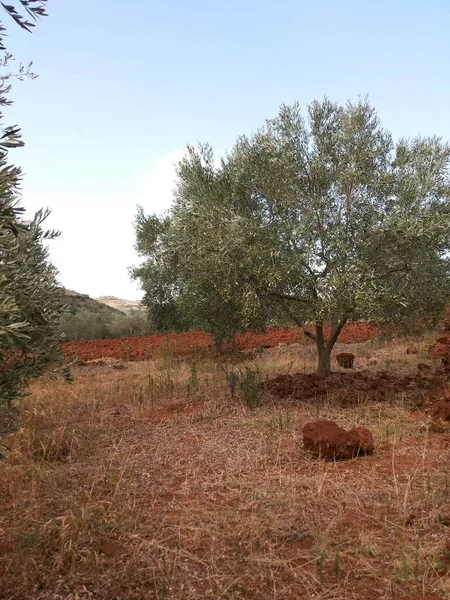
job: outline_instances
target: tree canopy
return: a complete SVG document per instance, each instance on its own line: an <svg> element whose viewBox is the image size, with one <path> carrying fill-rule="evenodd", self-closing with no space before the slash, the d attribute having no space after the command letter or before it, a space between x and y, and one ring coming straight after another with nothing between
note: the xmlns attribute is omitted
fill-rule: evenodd
<svg viewBox="0 0 450 600"><path fill-rule="evenodd" d="M57 232L44 230L42 226L49 212L40 210L30 222L24 221L23 216L24 209L20 205L20 190L21 172L19 168L9 164L9 151L23 145L19 128L15 126L3 126L0 135L0 437L9 430L14 420L13 401L23 396L30 381L49 370L54 370L63 358L59 350L60 338L58 332L59 323L64 307L63 292L58 283L56 270L48 261L48 253L43 242L58 236ZM0 65L0 122L4 119L3 109L10 104L11 80L36 76L30 71L31 65L20 67L16 73L6 70L13 56L6 51L4 43L6 28L0 21L0 50L4 50L4 58ZM3 9L24 30L31 31L36 20L45 14L45 0L20 0L16 5L1 3ZM70 376L68 369L63 369L63 373L68 380Z"/></svg>
<svg viewBox="0 0 450 600"><path fill-rule="evenodd" d="M179 290L189 289L193 302L204 301L204 309L220 320L225 298L231 303L240 325L283 315L298 325L318 346L318 373L326 376L330 371L330 353L346 322L367 319L387 320L402 325L439 316L449 298L450 185L449 178L450 146L437 137L404 139L394 143L391 134L382 126L375 110L365 98L342 105L325 100L312 102L304 113L297 104L281 107L278 115L253 135L240 137L232 150L215 169L212 149L206 145L190 148L178 168L178 184L170 217L158 243L158 254L174 264ZM324 328L326 323L332 325L327 338Z"/></svg>

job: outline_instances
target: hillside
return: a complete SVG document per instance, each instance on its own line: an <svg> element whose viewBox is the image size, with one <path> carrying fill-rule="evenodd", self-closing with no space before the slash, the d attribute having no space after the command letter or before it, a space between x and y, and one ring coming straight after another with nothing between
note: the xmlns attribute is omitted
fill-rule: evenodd
<svg viewBox="0 0 450 600"><path fill-rule="evenodd" d="M68 305L71 313L76 313L82 310L88 310L95 313L108 312L112 313L123 314L123 311L107 304L96 300L90 297L86 294L81 294L72 290L65 289L66 298L66 302Z"/></svg>
<svg viewBox="0 0 450 600"><path fill-rule="evenodd" d="M139 300L135 300L137 301L123 299L112 296L103 296L96 298L97 301L112 308L120 311L124 313L128 313L132 311L139 310L144 310L143 306Z"/></svg>

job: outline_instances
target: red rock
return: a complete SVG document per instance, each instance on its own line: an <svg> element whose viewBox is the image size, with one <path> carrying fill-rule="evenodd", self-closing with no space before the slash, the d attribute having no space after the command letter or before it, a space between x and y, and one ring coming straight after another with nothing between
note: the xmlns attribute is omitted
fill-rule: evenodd
<svg viewBox="0 0 450 600"><path fill-rule="evenodd" d="M351 446L352 449L357 449L357 455L362 454L369 454L373 452L374 448L373 437L370 431L364 427L361 426L354 428L348 432L348 440L347 444Z"/></svg>
<svg viewBox="0 0 450 600"><path fill-rule="evenodd" d="M406 354L410 355L414 355L418 354L419 350L416 347L410 346L406 348Z"/></svg>
<svg viewBox="0 0 450 600"><path fill-rule="evenodd" d="M355 358L355 355L351 353L341 353L336 355L336 359L340 367L348 369L352 369Z"/></svg>
<svg viewBox="0 0 450 600"><path fill-rule="evenodd" d="M430 370L431 368L432 367L428 364L424 363L420 363L417 365L417 369L421 372L424 372Z"/></svg>
<svg viewBox="0 0 450 600"><path fill-rule="evenodd" d="M444 421L450 421L450 399L446 399L442 400L435 405L432 412L432 418L437 419Z"/></svg>
<svg viewBox="0 0 450 600"><path fill-rule="evenodd" d="M306 424L303 429L303 441L305 449L310 451L318 457L339 460L354 458L359 455L371 453L373 450L373 439L370 431L363 427L357 427L348 432L341 428L334 422L327 420L322 420Z"/></svg>

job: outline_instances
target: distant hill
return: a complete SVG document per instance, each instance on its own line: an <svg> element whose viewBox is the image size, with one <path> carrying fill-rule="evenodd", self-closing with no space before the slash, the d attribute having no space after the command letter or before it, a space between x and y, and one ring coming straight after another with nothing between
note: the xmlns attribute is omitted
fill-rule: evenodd
<svg viewBox="0 0 450 600"><path fill-rule="evenodd" d="M66 303L68 306L71 313L76 313L82 310L87 310L96 313L106 312L118 314L123 314L124 312L119 309L105 303L96 300L90 297L86 294L81 294L72 290L65 289L66 299Z"/></svg>
<svg viewBox="0 0 450 600"><path fill-rule="evenodd" d="M124 313L128 313L132 311L141 310L145 310L145 308L140 301L135 301L123 299L112 296L102 296L95 299L98 300L97 301L112 308L120 311Z"/></svg>

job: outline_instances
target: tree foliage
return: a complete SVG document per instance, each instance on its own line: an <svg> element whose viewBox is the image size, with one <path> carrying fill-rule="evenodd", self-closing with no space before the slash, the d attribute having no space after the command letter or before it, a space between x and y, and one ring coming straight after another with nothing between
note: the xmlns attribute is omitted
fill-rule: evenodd
<svg viewBox="0 0 450 600"><path fill-rule="evenodd" d="M21 170L8 162L8 151L23 145L18 126L2 126L0 137L0 437L11 425L13 417L13 401L23 396L31 380L56 367L62 360L59 345L58 325L64 306L63 293L58 284L54 267L49 264L44 241L59 235L53 231L44 231L42 225L49 211L39 211L30 223L23 220L23 208L19 205ZM4 51L4 58L0 65L2 70L0 77L0 122L4 119L3 109L10 104L11 80L36 77L30 70L31 64L26 67L20 66L16 73L6 70L13 57L5 49L4 41L6 29L2 21L0 27L0 49ZM45 15L45 0L20 0L16 7L11 4L0 3L4 10L23 30L31 31L37 18ZM63 369L63 374L69 379L70 375L67 369Z"/></svg>
<svg viewBox="0 0 450 600"><path fill-rule="evenodd" d="M180 331L188 329L202 329L212 333L218 352L224 343L233 341L235 333L249 327L257 327L263 324L259 309L255 315L247 311L246 295L249 291L245 283L236 279L228 263L223 261L220 254L224 241L220 220L216 211L218 200L211 153L204 147L204 155L197 157L193 148L188 148L189 158L181 162L178 169L179 185L177 195L180 200L189 193L204 200L211 194L212 210L204 218L193 210L189 212L190 220L180 224L170 216L160 218L156 215L146 216L140 207L135 224L137 241L136 248L145 259L142 265L132 270L133 277L139 280L145 293L142 303L147 307L150 325L154 331ZM190 160L198 162L195 176L190 180ZM180 238L174 243L179 225L184 229ZM201 243L190 244L192 239L200 242L201 235Z"/></svg>
<svg viewBox="0 0 450 600"><path fill-rule="evenodd" d="M60 320L59 331L63 342L85 340L104 339L109 337L109 330L112 319L112 313L106 312L97 313L86 309L83 309L73 313L65 311Z"/></svg>
<svg viewBox="0 0 450 600"><path fill-rule="evenodd" d="M177 272L177 266L175 258L169 256L164 246L163 239L170 226L170 219L166 217L159 217L155 215L146 216L141 206L138 210L135 221L136 247L138 254L144 258L144 262L139 266L131 269L131 276L135 279L140 281L144 294L142 304L147 308L148 326L151 333L182 331L189 329L189 322L182 306L181 300L182 296L181 282Z"/></svg>
<svg viewBox="0 0 450 600"><path fill-rule="evenodd" d="M318 372L326 376L330 371L330 353L346 322L364 319L381 319L404 325L440 314L449 298L449 274L450 196L449 173L450 146L436 137L393 141L391 134L382 127L375 111L365 98L342 106L325 99L313 102L304 114L298 105L282 106L277 117L269 121L254 135L240 138L218 168L214 168L212 150L206 145L188 149L188 156L179 164L179 182L168 226L157 252L176 260L180 288L189 290L194 301L207 313L220 320L228 301L231 308L230 317L248 325L282 315L299 325L318 347ZM331 323L331 331L326 338L324 326Z"/></svg>
<svg viewBox="0 0 450 600"><path fill-rule="evenodd" d="M114 316L109 327L109 336L117 338L140 336L145 335L149 333L149 325L144 311L140 310L132 310L127 314Z"/></svg>
<svg viewBox="0 0 450 600"><path fill-rule="evenodd" d="M48 263L48 251L43 244L44 240L51 239L55 236L55 231L43 231L42 224L49 212L39 211L31 222L19 230L17 237L10 236L0 256L0 272L2 299L8 298L9 304L2 303L3 309L0 315L0 341L2 353L2 362L0 374L0 398L5 401L8 409L12 407L12 401L21 396L25 387L34 379L50 368L56 368L63 358L60 349L60 337L58 331L58 323L64 307L64 293L57 280L55 267ZM65 374L69 379L69 373L65 370Z"/></svg>
<svg viewBox="0 0 450 600"><path fill-rule="evenodd" d="M31 32L35 25L38 18L46 16L45 5L46 7L47 0L20 0L14 4L7 4L1 1L0 3L7 15L12 18L15 23L24 30ZM0 50L5 51L4 38L6 35L6 28L1 21L0 24Z"/></svg>
<svg viewBox="0 0 450 600"><path fill-rule="evenodd" d="M145 335L149 333L149 325L144 311L136 310L126 314L118 314L111 312L94 312L87 309L83 309L73 313L66 311L62 316L59 329L63 341L69 341L103 339L139 336Z"/></svg>

